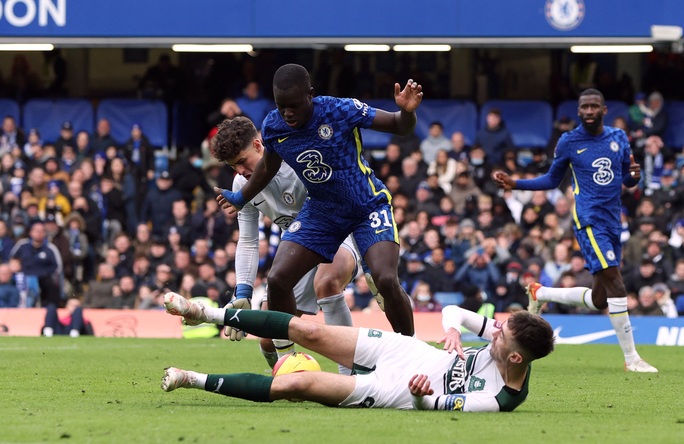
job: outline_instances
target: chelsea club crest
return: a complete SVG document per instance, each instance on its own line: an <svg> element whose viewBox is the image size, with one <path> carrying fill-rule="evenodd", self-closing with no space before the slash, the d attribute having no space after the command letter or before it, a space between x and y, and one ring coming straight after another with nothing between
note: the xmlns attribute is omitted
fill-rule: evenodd
<svg viewBox="0 0 684 444"><path fill-rule="evenodd" d="M554 28L560 31L568 31L577 28L581 23L585 14L585 7L584 0L547 0L545 6L545 14L547 22Z"/></svg>
<svg viewBox="0 0 684 444"><path fill-rule="evenodd" d="M331 138L333 134L333 130L331 126L326 124L324 124L318 127L318 136L322 139L327 140Z"/></svg>

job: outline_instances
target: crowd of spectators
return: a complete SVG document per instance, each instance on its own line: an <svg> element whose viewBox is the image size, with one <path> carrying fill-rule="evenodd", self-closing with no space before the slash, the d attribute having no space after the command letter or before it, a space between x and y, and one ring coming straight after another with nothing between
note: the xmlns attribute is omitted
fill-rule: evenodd
<svg viewBox="0 0 684 444"><path fill-rule="evenodd" d="M170 163L155 162L155 152L140 125L132 125L129 140L113 140L107 119L98 121L95 133L75 132L70 122L62 123L59 140L45 142L34 128L24 132L11 117L3 118L0 141L0 307L65 306L70 298L77 298L83 308L161 309L165 290L177 291L187 297L206 296L222 306L230 300L235 284L234 260L238 235L236 217L218 208L212 187L230 188L233 171L208 157L205 149L187 150ZM440 121L431 122L429 135L424 141L415 136L394 138L383 152L366 153L372 168L390 190L401 241L400 279L417 311L438 311L446 300L439 295L461 295L462 305L480 312L518 310L528 305L524 287L534 280L548 286L592 286L592 277L586 270L572 231L573 195L568 177L560 189L549 191L499 191L491 179L492 170L503 169L516 178L537 176L548 169L556 139L574 126L570 118L561 118L555 125L551 146L529 150L515 147L499 110L492 109L473 146L466 146L462 133L444 134ZM644 167L640 186L623 191L623 270L632 313L676 316L684 312L684 162L680 147L667 147L662 141L667 122L662 95L653 92L649 97L637 95L629 120L617 121L629 134L636 159ZM259 268L255 294L262 294L266 276L279 241L279 230L266 219L262 225ZM377 309L362 274L348 287L347 300L353 310ZM575 313L582 310L551 303L543 309L553 313Z"/></svg>

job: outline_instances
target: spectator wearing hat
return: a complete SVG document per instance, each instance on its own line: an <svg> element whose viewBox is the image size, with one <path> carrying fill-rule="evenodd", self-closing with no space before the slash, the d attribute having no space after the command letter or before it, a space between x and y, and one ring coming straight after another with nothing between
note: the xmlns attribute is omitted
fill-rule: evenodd
<svg viewBox="0 0 684 444"><path fill-rule="evenodd" d="M662 283L658 283L653 286L653 290L657 304L660 308L663 313L663 315L669 318L677 318L678 314L676 306L671 296L671 290L666 284Z"/></svg>
<svg viewBox="0 0 684 444"><path fill-rule="evenodd" d="M466 170L459 173L454 181L451 192L449 194L454 204L454 209L457 214L461 216L466 213L466 202L469 197L472 199L476 199L482 192L472 179L470 172Z"/></svg>
<svg viewBox="0 0 684 444"><path fill-rule="evenodd" d="M36 145L42 147L44 143L41 137L39 130L36 128L31 128L28 132L27 139L26 143L22 147L26 157L31 158L34 156L34 150L33 146Z"/></svg>
<svg viewBox="0 0 684 444"><path fill-rule="evenodd" d="M494 293L495 287L501 278L501 274L489 255L485 249L477 245L466 252L467 261L458 269L455 276L455 280L463 285L468 285L475 286L489 295Z"/></svg>
<svg viewBox="0 0 684 444"><path fill-rule="evenodd" d="M470 250L473 247L479 244L482 238L482 234L477 230L474 221L470 219L463 219L458 225L458 233L455 242L452 243L450 257L455 262L456 266L460 268L467 260L466 252Z"/></svg>
<svg viewBox="0 0 684 444"><path fill-rule="evenodd" d="M575 127L575 121L569 117L563 114L558 120L554 122L553 127L552 133L548 143L546 147L546 151L547 157L553 157L557 143L562 135L574 129Z"/></svg>
<svg viewBox="0 0 684 444"><path fill-rule="evenodd" d="M64 276L67 282L71 281L74 277L73 257L72 256L69 243L69 239L60 225L59 215L49 210L45 215L44 220L47 239L56 246L62 259L62 264Z"/></svg>
<svg viewBox="0 0 684 444"><path fill-rule="evenodd" d="M172 179L168 171L162 171L159 176L154 182L150 183L148 190L142 205L140 217L142 223L152 223L152 235L162 237L166 235L167 222L173 218L172 212L173 202L179 200L183 200L183 196L179 191L172 187L173 183Z"/></svg>
<svg viewBox="0 0 684 444"><path fill-rule="evenodd" d="M429 126L427 137L420 142L420 150L423 155L423 160L428 164L432 163L437 158L437 153L441 150L447 152L452 149L450 140L444 135L444 131L443 124L438 121L432 121Z"/></svg>
<svg viewBox="0 0 684 444"><path fill-rule="evenodd" d="M147 137L143 132L142 126L136 122L131 129L130 137L123 146L123 153L128 163L134 171L137 178L138 182L143 184L153 180L154 176L155 165L154 148Z"/></svg>
<svg viewBox="0 0 684 444"><path fill-rule="evenodd" d="M62 156L65 146L76 147L76 141L74 135L74 130L72 122L66 121L62 123L60 129L59 138L54 142L55 149L58 157Z"/></svg>
<svg viewBox="0 0 684 444"><path fill-rule="evenodd" d="M496 108L491 108L487 113L485 119L486 123L484 127L477 131L476 135L475 144L481 146L487 154L489 160L496 164L501 163L503 152L515 149L510 131L505 126L500 109Z"/></svg>
<svg viewBox="0 0 684 444"><path fill-rule="evenodd" d="M64 227L63 231L68 240L69 250L72 262L73 274L73 281L74 291L80 293L81 289L81 283L85 280L84 267L84 261L88 255L89 250L88 239L84 231L86 223L83 217L77 212L71 212L64 220Z"/></svg>
<svg viewBox="0 0 684 444"><path fill-rule="evenodd" d="M108 147L113 146L118 146L118 144L111 135L111 125L108 119L102 117L97 124L95 134L91 138L90 145L93 152L105 152Z"/></svg>
<svg viewBox="0 0 684 444"><path fill-rule="evenodd" d="M438 202L434 198L434 194L430 186L426 181L419 182L419 184L414 194L414 202L413 206L415 213L425 211L431 217L440 213Z"/></svg>
<svg viewBox="0 0 684 444"><path fill-rule="evenodd" d="M488 156L488 154L482 146L478 144L475 144L468 154L467 163L467 169L470 173L475 185L484 193L495 195L498 193L496 186L491 179L491 175L493 170L493 163Z"/></svg>
<svg viewBox="0 0 684 444"><path fill-rule="evenodd" d="M62 192L59 185L59 181L55 180L50 180L48 183L48 194L39 200L39 211L43 214L52 213L56 215L58 212L61 219L71 213L71 204L69 200Z"/></svg>
<svg viewBox="0 0 684 444"><path fill-rule="evenodd" d="M637 130L646 127L645 120L651 115L651 111L648 107L646 100L646 94L643 92L636 92L634 99L634 103L628 108L628 126L632 133Z"/></svg>

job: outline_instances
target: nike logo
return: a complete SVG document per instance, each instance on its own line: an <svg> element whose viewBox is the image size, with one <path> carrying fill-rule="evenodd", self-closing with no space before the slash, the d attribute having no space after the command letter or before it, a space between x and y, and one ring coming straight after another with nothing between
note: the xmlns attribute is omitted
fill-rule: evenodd
<svg viewBox="0 0 684 444"><path fill-rule="evenodd" d="M240 321L238 316L240 311L242 311L242 309L237 309L237 310L233 316L229 319L229 322L235 319L239 324Z"/></svg>
<svg viewBox="0 0 684 444"><path fill-rule="evenodd" d="M224 382L224 378L219 378L218 384L215 390L213 391L216 393L220 393L220 389L222 386Z"/></svg>
<svg viewBox="0 0 684 444"><path fill-rule="evenodd" d="M266 201L264 200L266 199L263 200L259 202L254 202L254 206L258 206Z"/></svg>
<svg viewBox="0 0 684 444"><path fill-rule="evenodd" d="M589 148L584 148L582 149L577 150L577 154L581 154Z"/></svg>
<svg viewBox="0 0 684 444"><path fill-rule="evenodd" d="M556 337L556 344L583 344L591 342L611 336L616 334L615 330L607 330L585 334L566 337L561 337L560 333L563 327L558 327L554 330L554 334Z"/></svg>
<svg viewBox="0 0 684 444"><path fill-rule="evenodd" d="M375 233L375 234L379 234L385 231L389 230L389 228L384 228L386 229L378 230L376 228Z"/></svg>
<svg viewBox="0 0 684 444"><path fill-rule="evenodd" d="M289 137L280 138L276 139L278 140L278 143L282 143L283 142L290 137L288 136Z"/></svg>

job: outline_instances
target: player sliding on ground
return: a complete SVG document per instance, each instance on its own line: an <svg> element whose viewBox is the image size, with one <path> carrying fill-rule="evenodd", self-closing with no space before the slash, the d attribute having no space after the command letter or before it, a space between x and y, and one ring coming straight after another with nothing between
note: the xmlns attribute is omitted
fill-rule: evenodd
<svg viewBox="0 0 684 444"><path fill-rule="evenodd" d="M444 336L439 342L444 344L444 350L437 349L413 337L373 329L323 325L281 312L211 308L194 303L175 293L170 292L165 295L165 308L171 314L181 316L190 321L202 321L235 327L260 337L289 339L357 372L354 376L323 372L300 372L271 377L258 374L205 374L168 367L162 381L162 390L172 391L178 388L194 388L258 402L270 402L282 399L308 400L331 406L354 406L403 409L479 411L512 411L526 399L529 387L530 362L548 355L554 348L553 330L541 317L523 311L513 314L503 324L456 306L448 306L443 311ZM482 347L462 348L460 332L461 325L492 343Z"/></svg>

